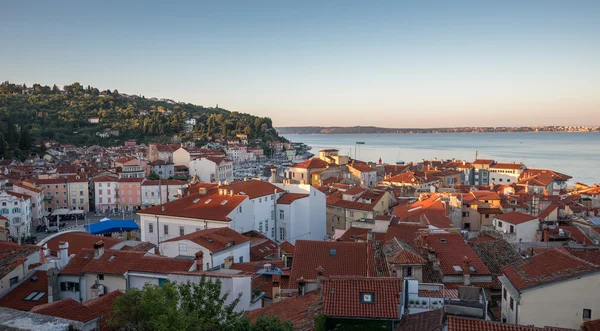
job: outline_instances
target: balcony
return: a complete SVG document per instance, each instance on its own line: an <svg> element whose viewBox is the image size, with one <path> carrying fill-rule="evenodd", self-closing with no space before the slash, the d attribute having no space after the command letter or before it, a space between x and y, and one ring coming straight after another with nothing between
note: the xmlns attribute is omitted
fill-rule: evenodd
<svg viewBox="0 0 600 331"><path fill-rule="evenodd" d="M483 225L480 231L484 234L497 239L502 239L507 241L508 242L515 242L517 241L516 237L516 233L507 233L503 231L499 230L497 230L494 226L488 225Z"/></svg>

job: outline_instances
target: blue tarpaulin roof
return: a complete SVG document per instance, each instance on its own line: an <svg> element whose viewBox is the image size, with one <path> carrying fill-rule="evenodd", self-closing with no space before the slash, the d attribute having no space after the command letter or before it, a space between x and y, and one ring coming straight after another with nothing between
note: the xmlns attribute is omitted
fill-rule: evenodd
<svg viewBox="0 0 600 331"><path fill-rule="evenodd" d="M85 226L87 231L92 234L103 234L117 232L137 230L140 228L133 220L107 220Z"/></svg>

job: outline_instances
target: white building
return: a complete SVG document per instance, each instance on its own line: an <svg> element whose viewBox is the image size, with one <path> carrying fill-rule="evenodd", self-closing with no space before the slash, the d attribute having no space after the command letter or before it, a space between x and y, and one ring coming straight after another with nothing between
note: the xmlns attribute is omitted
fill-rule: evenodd
<svg viewBox="0 0 600 331"><path fill-rule="evenodd" d="M173 152L173 161L176 167L178 165L183 165L189 168L190 161L194 160L203 156L210 156L221 157L225 155L219 150L215 149L204 148L190 147L182 147Z"/></svg>
<svg viewBox="0 0 600 331"><path fill-rule="evenodd" d="M169 257L190 258L194 258L198 252L202 252L203 259L202 270L209 270L215 268L225 268L229 269L232 263L250 262L250 238L246 237L227 227L201 230L194 232L161 242L160 247L161 254Z"/></svg>
<svg viewBox="0 0 600 331"><path fill-rule="evenodd" d="M181 180L146 180L141 184L142 204L143 208L149 207L172 201L177 199L188 182Z"/></svg>
<svg viewBox="0 0 600 331"><path fill-rule="evenodd" d="M509 212L509 213L497 215L492 222L493 229L499 233L500 233L503 238L510 243L519 242L520 238L524 242L536 242L536 234L540 224L539 217L517 212Z"/></svg>
<svg viewBox="0 0 600 331"><path fill-rule="evenodd" d="M223 157L213 157L209 156L191 161L189 167L189 172L190 176L197 175L201 182L218 182L233 181L233 163L230 159Z"/></svg>
<svg viewBox="0 0 600 331"><path fill-rule="evenodd" d="M277 205L275 231L275 240L282 242L287 240L293 244L297 240L324 240L326 236L326 195L309 184L274 184L286 192L277 201Z"/></svg>
<svg viewBox="0 0 600 331"><path fill-rule="evenodd" d="M37 222L41 222L44 210L43 209L44 199L43 190L42 188L34 187L21 183L13 183L13 191L17 193L28 195L30 197L32 214L32 221Z"/></svg>
<svg viewBox="0 0 600 331"><path fill-rule="evenodd" d="M364 163L353 162L348 165L348 169L351 175L360 182L360 185L364 187L371 187L375 185L378 181L377 174L377 170Z"/></svg>
<svg viewBox="0 0 600 331"><path fill-rule="evenodd" d="M282 189L268 182L257 180L250 180L248 181L237 181L221 187L225 189L233 190L235 194L247 195L252 202L253 207L254 225L253 229L271 239L275 239L275 224L276 202L284 192Z"/></svg>
<svg viewBox="0 0 600 331"><path fill-rule="evenodd" d="M106 176L102 176L94 179L94 189L95 205L96 211L105 212L112 211L116 209L117 203L117 185L118 179L113 177Z"/></svg>
<svg viewBox="0 0 600 331"><path fill-rule="evenodd" d="M32 218L31 201L30 197L27 195L10 191L0 191L0 215L7 219L6 227L9 231L12 238L25 237L30 234Z"/></svg>
<svg viewBox="0 0 600 331"><path fill-rule="evenodd" d="M525 165L521 163L495 163L490 166L490 173L491 181L495 184L509 184L518 182L520 177L523 172L527 169Z"/></svg>
<svg viewBox="0 0 600 331"><path fill-rule="evenodd" d="M600 252L591 250L559 249L552 249L513 263L503 269L504 275L499 277L502 287L502 321L506 323L539 327L548 326L572 329L579 329L583 322L600 318L600 302L598 295L600 288L600 266L595 263L600 257Z"/></svg>
<svg viewBox="0 0 600 331"><path fill-rule="evenodd" d="M250 156L247 151L247 147L244 145L230 145L225 147L225 152L228 158L230 158L235 163L247 162L248 161Z"/></svg>
<svg viewBox="0 0 600 331"><path fill-rule="evenodd" d="M157 160L153 162L150 162L149 167L150 165L150 171L155 173L162 179L167 179L174 176L174 164L170 162L168 162L161 160Z"/></svg>
<svg viewBox="0 0 600 331"><path fill-rule="evenodd" d="M183 198L158 206L139 211L140 219L141 237L143 241L157 242L157 235L160 242L205 229L228 227L240 233L255 230L270 238L282 242L287 240L293 243L296 239L323 240L326 235L326 196L321 192L307 184L274 184L253 180L244 182L236 182L226 185L219 186L207 183L201 183L191 187Z"/></svg>
<svg viewBox="0 0 600 331"><path fill-rule="evenodd" d="M223 227L228 227L238 232L242 233L253 229L254 222L253 205L247 195L234 194L233 190L222 189L213 184L202 183L188 188L185 196L174 201L142 210L137 213L140 217L140 226L141 240L156 243L171 239L200 230Z"/></svg>

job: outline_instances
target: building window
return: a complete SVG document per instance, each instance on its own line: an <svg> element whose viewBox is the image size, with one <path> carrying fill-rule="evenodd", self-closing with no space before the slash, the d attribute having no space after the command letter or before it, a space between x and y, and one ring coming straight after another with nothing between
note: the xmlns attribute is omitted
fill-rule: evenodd
<svg viewBox="0 0 600 331"><path fill-rule="evenodd" d="M168 235L168 225L165 224L163 227L164 227L164 235Z"/></svg>
<svg viewBox="0 0 600 331"><path fill-rule="evenodd" d="M506 300L507 298L507 291L504 287L503 292L503 299Z"/></svg>
<svg viewBox="0 0 600 331"><path fill-rule="evenodd" d="M269 228L268 224L269 226L268 220L265 220L265 233L267 233Z"/></svg>
<svg viewBox="0 0 600 331"><path fill-rule="evenodd" d="M32 291L28 296L23 299L25 301L39 301L45 294L46 296L46 292L38 291Z"/></svg>
<svg viewBox="0 0 600 331"><path fill-rule="evenodd" d="M80 285L79 283L71 282L62 282L60 283L61 291L78 292L80 291Z"/></svg>
<svg viewBox="0 0 600 331"><path fill-rule="evenodd" d="M510 231L508 232L512 233L515 233L514 226L512 225L510 225Z"/></svg>
<svg viewBox="0 0 600 331"><path fill-rule="evenodd" d="M184 227L182 226L181 225L179 229L180 235L181 236L185 235L184 234Z"/></svg>
<svg viewBox="0 0 600 331"><path fill-rule="evenodd" d="M259 232L261 232L262 234L263 230L263 226L262 222L263 221L259 222Z"/></svg>
<svg viewBox="0 0 600 331"><path fill-rule="evenodd" d="M375 302L375 298L374 293L368 292L361 292L360 295L360 303L370 304L374 304Z"/></svg>
<svg viewBox="0 0 600 331"><path fill-rule="evenodd" d="M463 212L462 215L462 217L469 217L469 212Z"/></svg>
<svg viewBox="0 0 600 331"><path fill-rule="evenodd" d="M102 274L98 274L98 280L104 280L104 275Z"/></svg>
<svg viewBox="0 0 600 331"><path fill-rule="evenodd" d="M238 209L238 212L241 213L242 213L242 207L241 205Z"/></svg>
<svg viewBox="0 0 600 331"><path fill-rule="evenodd" d="M409 267L406 267L405 277L412 277L413 275L413 270L411 266L407 266Z"/></svg>
<svg viewBox="0 0 600 331"><path fill-rule="evenodd" d="M591 318L591 309L583 309L583 319L586 320L590 320Z"/></svg>
<svg viewBox="0 0 600 331"><path fill-rule="evenodd" d="M10 286L12 286L18 284L19 280L19 279L18 275L17 277L10 278Z"/></svg>
<svg viewBox="0 0 600 331"><path fill-rule="evenodd" d="M502 227L503 225L502 221L499 221L498 219L497 224L498 227Z"/></svg>
<svg viewBox="0 0 600 331"><path fill-rule="evenodd" d="M280 213L280 220L283 220L284 218L284 210L279 209L281 210L279 211Z"/></svg>
<svg viewBox="0 0 600 331"><path fill-rule="evenodd" d="M280 241L284 241L285 239L285 228L281 227L280 230Z"/></svg>
<svg viewBox="0 0 600 331"><path fill-rule="evenodd" d="M512 297L510 299L510 309L513 310L514 310L514 301Z"/></svg>
<svg viewBox="0 0 600 331"><path fill-rule="evenodd" d="M240 256L239 259L239 263L243 263L243 256Z"/></svg>
<svg viewBox="0 0 600 331"><path fill-rule="evenodd" d="M149 228L149 233L153 233L153 223L150 223L148 224Z"/></svg>

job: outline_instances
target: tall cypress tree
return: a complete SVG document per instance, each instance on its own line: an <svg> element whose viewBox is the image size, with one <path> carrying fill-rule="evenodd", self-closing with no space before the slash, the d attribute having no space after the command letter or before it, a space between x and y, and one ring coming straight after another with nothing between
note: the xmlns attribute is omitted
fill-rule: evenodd
<svg viewBox="0 0 600 331"><path fill-rule="evenodd" d="M23 151L31 150L32 140L31 136L28 130L25 126L22 126L20 131L19 140L19 148Z"/></svg>

